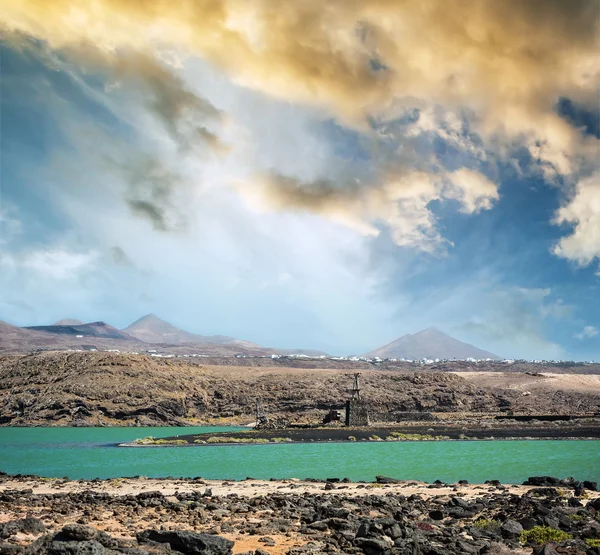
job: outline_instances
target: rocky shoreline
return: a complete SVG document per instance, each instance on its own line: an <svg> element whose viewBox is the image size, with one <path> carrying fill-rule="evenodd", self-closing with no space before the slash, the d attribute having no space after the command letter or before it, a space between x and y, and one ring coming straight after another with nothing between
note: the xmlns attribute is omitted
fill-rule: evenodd
<svg viewBox="0 0 600 555"><path fill-rule="evenodd" d="M494 480L480 485L406 482L379 476L376 483L353 483L346 479L261 481L249 478L236 483L200 479L161 479L131 478L89 481L1 475L0 480L0 554L124 554L145 555L162 553L271 555L313 553L444 555L464 553L494 554L523 553L600 555L600 497L595 483L544 477L532 478L524 485L503 485Z"/></svg>

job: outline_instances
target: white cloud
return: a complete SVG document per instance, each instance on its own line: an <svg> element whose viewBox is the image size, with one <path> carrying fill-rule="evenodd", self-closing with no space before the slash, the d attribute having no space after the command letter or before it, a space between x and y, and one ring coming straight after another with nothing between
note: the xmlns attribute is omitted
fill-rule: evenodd
<svg viewBox="0 0 600 555"><path fill-rule="evenodd" d="M600 171L580 181L577 185L574 194L567 204L558 210L555 219L555 224L569 224L573 226L572 232L557 243L553 249L554 254L574 261L582 266L588 266L596 259L600 258Z"/></svg>
<svg viewBox="0 0 600 555"><path fill-rule="evenodd" d="M593 326L589 325L585 326L581 332L574 334L573 337L579 340L585 340L590 339L600 334L600 330Z"/></svg>
<svg viewBox="0 0 600 555"><path fill-rule="evenodd" d="M51 250L41 250L28 253L17 258L15 266L37 273L42 279L47 278L60 281L77 279L83 271L89 271L93 263L98 259L98 252L81 253L71 252L60 249L53 249Z"/></svg>

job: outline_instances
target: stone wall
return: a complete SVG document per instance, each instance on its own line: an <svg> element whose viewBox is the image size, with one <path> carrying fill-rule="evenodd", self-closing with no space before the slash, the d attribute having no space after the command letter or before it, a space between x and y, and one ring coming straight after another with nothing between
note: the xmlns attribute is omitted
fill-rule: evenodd
<svg viewBox="0 0 600 555"><path fill-rule="evenodd" d="M346 417L345 422L347 426L369 426L369 413L367 404L363 401L359 400L348 400L346 403Z"/></svg>

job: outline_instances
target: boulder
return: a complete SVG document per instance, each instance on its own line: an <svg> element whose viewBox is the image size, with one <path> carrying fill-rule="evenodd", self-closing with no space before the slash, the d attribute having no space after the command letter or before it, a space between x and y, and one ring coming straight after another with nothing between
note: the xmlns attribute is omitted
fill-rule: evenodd
<svg viewBox="0 0 600 555"><path fill-rule="evenodd" d="M95 528L88 526L80 524L68 524L63 527L61 531L61 535L67 540L82 541L87 541L95 538L98 532Z"/></svg>
<svg viewBox="0 0 600 555"><path fill-rule="evenodd" d="M512 539L516 539L520 536L523 531L523 526L519 523L513 520L508 519L504 522L501 527L501 533L503 538Z"/></svg>
<svg viewBox="0 0 600 555"><path fill-rule="evenodd" d="M60 536L47 535L37 540L26 548L25 555L108 555L116 552L107 550L104 546L95 540L87 541L63 541Z"/></svg>
<svg viewBox="0 0 600 555"><path fill-rule="evenodd" d="M366 555L377 555L381 554L388 553L393 544L389 538L368 538L360 537L355 539L355 545L361 548Z"/></svg>
<svg viewBox="0 0 600 555"><path fill-rule="evenodd" d="M394 484L399 483L402 481L400 480L389 477L383 476L376 476L376 482L379 484Z"/></svg>
<svg viewBox="0 0 600 555"><path fill-rule="evenodd" d="M168 543L172 549L187 555L231 555L234 542L216 535L205 534L188 531L176 531L146 530L136 535L138 542L142 544L151 542L160 543Z"/></svg>
<svg viewBox="0 0 600 555"><path fill-rule="evenodd" d="M554 477L546 476L532 476L522 483L523 485L530 486L535 486L556 487L562 485L562 480Z"/></svg>
<svg viewBox="0 0 600 555"><path fill-rule="evenodd" d="M30 517L26 517L26 518L15 520L0 524L0 537L2 540L18 533L29 534L39 534L45 532L46 529L42 521L36 518Z"/></svg>
<svg viewBox="0 0 600 555"><path fill-rule="evenodd" d="M585 505L589 508L592 508L599 512L600 508L600 498L596 498L587 503L587 505Z"/></svg>

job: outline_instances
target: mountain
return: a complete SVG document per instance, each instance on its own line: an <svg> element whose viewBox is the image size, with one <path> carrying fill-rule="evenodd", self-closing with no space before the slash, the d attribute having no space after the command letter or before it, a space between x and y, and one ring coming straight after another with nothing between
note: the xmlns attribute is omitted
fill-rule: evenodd
<svg viewBox="0 0 600 555"><path fill-rule="evenodd" d="M433 327L421 331L412 335L408 334L401 337L390 343L368 353L364 356L371 358L378 357L382 359L395 358L401 358L415 360L427 358L452 359L464 359L468 358L483 359L500 359L497 355L480 349L472 345L460 341Z"/></svg>
<svg viewBox="0 0 600 555"><path fill-rule="evenodd" d="M145 352L152 349L166 355L176 355L234 356L240 354L248 356L263 356L273 354L274 350L261 347L251 342L238 340L227 336L214 336L208 337L187 333L151 315L139 320L130 326L136 334L149 338L147 342L124 330L120 330L101 321L84 324L70 324L58 323L46 326L19 327L0 321L0 353L28 353L39 350L76 350L97 351L116 350L123 352ZM148 333L154 329L154 335ZM156 345L157 340L161 345Z"/></svg>
<svg viewBox="0 0 600 555"><path fill-rule="evenodd" d="M39 326L30 326L23 329L54 334L75 336L95 337L109 339L116 339L137 342L137 339L126 333L101 321L79 325L61 325Z"/></svg>
<svg viewBox="0 0 600 555"><path fill-rule="evenodd" d="M203 344L208 343L219 345L232 345L247 348L262 348L258 345L249 341L239 340L225 335L205 336L191 333L181 329L161 319L153 314L149 314L139 319L123 330L126 333L144 342L151 343L171 344L173 345L187 343Z"/></svg>
<svg viewBox="0 0 600 555"><path fill-rule="evenodd" d="M127 349L131 350L141 344L136 340L132 341L131 336L124 340L125 334L103 323L86 324L70 330L71 326L39 326L23 328L0 322L0 352L28 352L39 349L50 350L79 349L86 348L109 349ZM120 334L121 338L110 337L116 332ZM52 330L61 330L58 333Z"/></svg>
<svg viewBox="0 0 600 555"><path fill-rule="evenodd" d="M25 329L0 321L0 336L4 342L8 343L11 342L15 342L25 340L35 334Z"/></svg>
<svg viewBox="0 0 600 555"><path fill-rule="evenodd" d="M76 319L66 318L64 318L51 325L56 326L74 326L83 325L84 323L85 322Z"/></svg>

